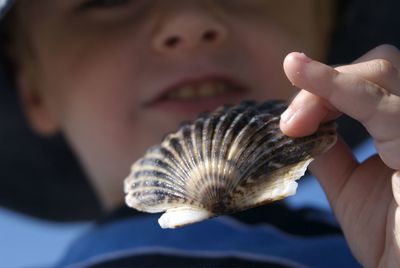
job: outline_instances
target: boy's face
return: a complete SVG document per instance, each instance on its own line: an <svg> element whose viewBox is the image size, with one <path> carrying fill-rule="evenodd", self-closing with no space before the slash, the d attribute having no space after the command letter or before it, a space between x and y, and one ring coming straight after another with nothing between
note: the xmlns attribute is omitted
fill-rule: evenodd
<svg viewBox="0 0 400 268"><path fill-rule="evenodd" d="M19 11L24 30L28 36L31 56L23 60L18 75L19 86L29 118L37 130L44 133L59 129L63 131L80 158L106 206L111 206L122 199L122 180L128 173L130 165L144 152L145 148L160 141L163 134L176 128L181 121L191 119L204 110L211 110L224 103L236 103L242 99L266 100L271 99L287 99L294 93L281 68L284 56L292 50L303 51L317 58L323 56L325 32L324 22L318 21L321 12L315 4L321 0L152 0L99 1L95 0L38 0L20 2Z"/></svg>

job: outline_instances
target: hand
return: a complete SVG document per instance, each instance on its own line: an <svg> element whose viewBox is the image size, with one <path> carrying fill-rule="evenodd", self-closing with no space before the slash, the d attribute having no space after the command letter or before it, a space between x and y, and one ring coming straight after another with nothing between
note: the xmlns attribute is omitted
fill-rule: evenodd
<svg viewBox="0 0 400 268"><path fill-rule="evenodd" d="M354 255L364 267L400 267L400 116L400 52L393 46L383 45L372 50L352 64L333 68L308 58L303 54L294 52L288 55L284 62L284 69L290 81L296 86L303 89L294 99L282 117L280 126L283 132L290 136L305 136L314 132L321 122L332 120L344 113L361 122L374 140L379 155L374 156L362 163L357 162L348 146L340 139L333 148L312 163L311 170L319 180L326 193L333 210L342 228L349 245Z"/></svg>

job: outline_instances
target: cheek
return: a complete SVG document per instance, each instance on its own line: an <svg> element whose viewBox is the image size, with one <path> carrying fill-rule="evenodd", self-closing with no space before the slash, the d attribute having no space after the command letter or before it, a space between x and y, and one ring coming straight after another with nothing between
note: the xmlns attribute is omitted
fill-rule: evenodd
<svg viewBox="0 0 400 268"><path fill-rule="evenodd" d="M57 44L57 49L41 50L40 58L44 59L39 69L46 76L41 78L43 89L49 93L49 107L62 126L73 119L83 120L83 115L97 120L102 118L106 121L113 122L112 117L120 117L124 112L134 114L141 98L136 91L138 74L140 69L133 56L128 53L135 48L125 49L117 46L118 42L109 42L91 46L91 42L68 46Z"/></svg>
<svg viewBox="0 0 400 268"><path fill-rule="evenodd" d="M142 101L146 94L145 89L149 79L143 73L143 59L137 59L132 53L137 50L132 46L132 42L115 42L115 47L111 44L94 47L90 49L80 46L73 48L64 48L64 51L59 50L55 53L42 52L44 65L40 66L46 76L41 79L43 89L49 92L47 100L49 108L54 115L70 143L91 176L96 177L102 177L106 176L119 177L124 176L132 162L142 155L147 147L159 142L161 138L161 134L176 128L178 121L170 116L150 112L143 110ZM130 47L120 47L125 45Z"/></svg>
<svg viewBox="0 0 400 268"><path fill-rule="evenodd" d="M247 27L242 33L247 41L243 43L243 50L247 56L245 60L249 66L248 70L252 70L248 77L252 77L252 86L254 93L254 98L259 99L289 99L295 92L294 88L287 78L283 70L283 61L286 55L292 51L305 51L306 45L299 40L291 37L278 29L270 27Z"/></svg>
<svg viewBox="0 0 400 268"><path fill-rule="evenodd" d="M166 115L154 114L141 110L133 104L129 107L122 108L121 104L113 106L110 102L104 108L98 102L96 106L85 107L85 103L81 103L73 112L69 113L64 126L64 133L79 157L85 168L92 178L124 178L128 172L131 165L134 161L141 157L147 148L161 141L161 134L176 129L176 122Z"/></svg>
<svg viewBox="0 0 400 268"><path fill-rule="evenodd" d="M90 176L96 178L108 177L124 178L131 164L144 153L146 148L159 142L162 134L175 129L179 121L169 115L146 111L137 99L134 89L124 87L111 89L107 83L90 83L86 82L82 88L70 87L67 96L61 100L62 111L58 110L60 118L60 122L63 132L80 159Z"/></svg>
<svg viewBox="0 0 400 268"><path fill-rule="evenodd" d="M89 172L94 173L98 171L108 174L109 171L101 169L106 166L115 165L116 170L121 169L125 172L130 164L126 164L129 152L135 147L132 141L141 136L141 129L142 119L138 116L140 104L135 95L135 85L131 82L135 80L132 69L122 65L119 58L97 57L88 55L84 58L72 60L67 57L49 57L49 61L45 68L46 77L41 80L43 89L47 92L46 97L47 106L63 132Z"/></svg>
<svg viewBox="0 0 400 268"><path fill-rule="evenodd" d="M254 78L255 97L265 99L289 99L296 93L296 89L292 85L287 78L283 70L283 61L287 54L293 51L303 52L315 58L321 58L325 42L314 24L313 1L305 1L303 6L300 1L294 2L299 13L285 8L281 9L286 11L280 15L277 9L277 14L268 14L264 17L260 14L252 19L237 21L233 28L237 30L236 42L243 45L242 50L246 55L249 68L252 72L249 76Z"/></svg>
<svg viewBox="0 0 400 268"><path fill-rule="evenodd" d="M137 116L137 108L133 103L129 108L125 105L123 100L112 99L109 95L102 97L98 96L95 100L89 93L88 97L81 95L79 100L71 98L73 105L65 105L69 107L63 115L62 128L64 134L72 147L77 154L90 177L97 178L111 177L116 178L122 178L129 169L129 167L142 148L139 147L143 144L134 141L144 139L143 130L141 118Z"/></svg>

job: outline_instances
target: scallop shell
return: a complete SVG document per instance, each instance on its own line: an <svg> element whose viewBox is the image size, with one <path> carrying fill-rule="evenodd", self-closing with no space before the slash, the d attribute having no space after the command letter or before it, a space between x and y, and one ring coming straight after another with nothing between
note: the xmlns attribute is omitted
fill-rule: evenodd
<svg viewBox="0 0 400 268"><path fill-rule="evenodd" d="M162 228L174 228L223 214L233 213L271 202L295 194L297 186L296 180L303 176L309 163L313 160L313 157L329 149L336 142L336 124L332 122L321 125L317 132L307 137L293 138L284 135L279 128L280 114L288 107L283 101L270 101L260 104L251 101L247 101L235 106L224 106L209 114L202 114L192 124L184 123L177 132L167 135L160 145L149 148L143 157L134 163L124 185L127 205L141 211L153 213L167 211L159 218L159 223Z"/></svg>

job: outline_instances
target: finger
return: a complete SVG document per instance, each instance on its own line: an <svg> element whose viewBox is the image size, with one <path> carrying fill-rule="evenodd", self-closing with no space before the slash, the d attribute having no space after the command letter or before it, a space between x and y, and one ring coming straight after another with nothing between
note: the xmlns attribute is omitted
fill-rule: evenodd
<svg viewBox="0 0 400 268"><path fill-rule="evenodd" d="M399 207L400 205L400 171L398 171L394 173L392 177L392 182L393 194L396 202Z"/></svg>
<svg viewBox="0 0 400 268"><path fill-rule="evenodd" d="M342 73L326 65L310 59L303 54L297 53L291 53L286 58L284 62L284 67L286 74L293 84L310 92L317 95L331 103L336 109L347 114L362 123L368 130L370 134L379 140L387 140L396 138L400 132L399 115L400 101L400 97L389 93L389 92L373 83L353 75Z"/></svg>
<svg viewBox="0 0 400 268"><path fill-rule="evenodd" d="M399 260L400 258L400 205L400 171L397 171L393 173L392 178L392 187L393 195L395 200L396 206L394 214L395 215L394 220L389 228L390 232L393 232L396 241L395 246L393 252L397 258L395 259ZM397 267L399 266L398 264Z"/></svg>
<svg viewBox="0 0 400 268"><path fill-rule="evenodd" d="M392 62L393 65L398 69L400 69L400 50L396 47L392 45L387 44L383 44L369 51L354 61L354 63L358 63L368 61L375 59L383 59Z"/></svg>
<svg viewBox="0 0 400 268"><path fill-rule="evenodd" d="M342 114L325 100L303 89L294 99L286 111L281 115L280 128L287 135L293 137L298 137L310 135L318 129L320 123L334 120Z"/></svg>
<svg viewBox="0 0 400 268"><path fill-rule="evenodd" d="M400 96L400 74L399 70L393 63L388 60L382 58L378 58L367 61L338 67L334 68L339 72L346 73L356 75L366 80L373 82L381 87L386 89L392 93Z"/></svg>
<svg viewBox="0 0 400 268"><path fill-rule="evenodd" d="M359 75L365 79L391 91L395 94L399 95L400 93L399 83L400 77L400 50L393 45L383 44L369 51L365 54L354 61L352 65L346 65L334 68L341 72L348 73L354 73ZM362 64L366 62L366 66Z"/></svg>
<svg viewBox="0 0 400 268"><path fill-rule="evenodd" d="M382 160L385 164L393 169L395 169L400 170L400 159L399 155L400 149L400 138L396 139L380 142L382 141L375 141L376 148Z"/></svg>

